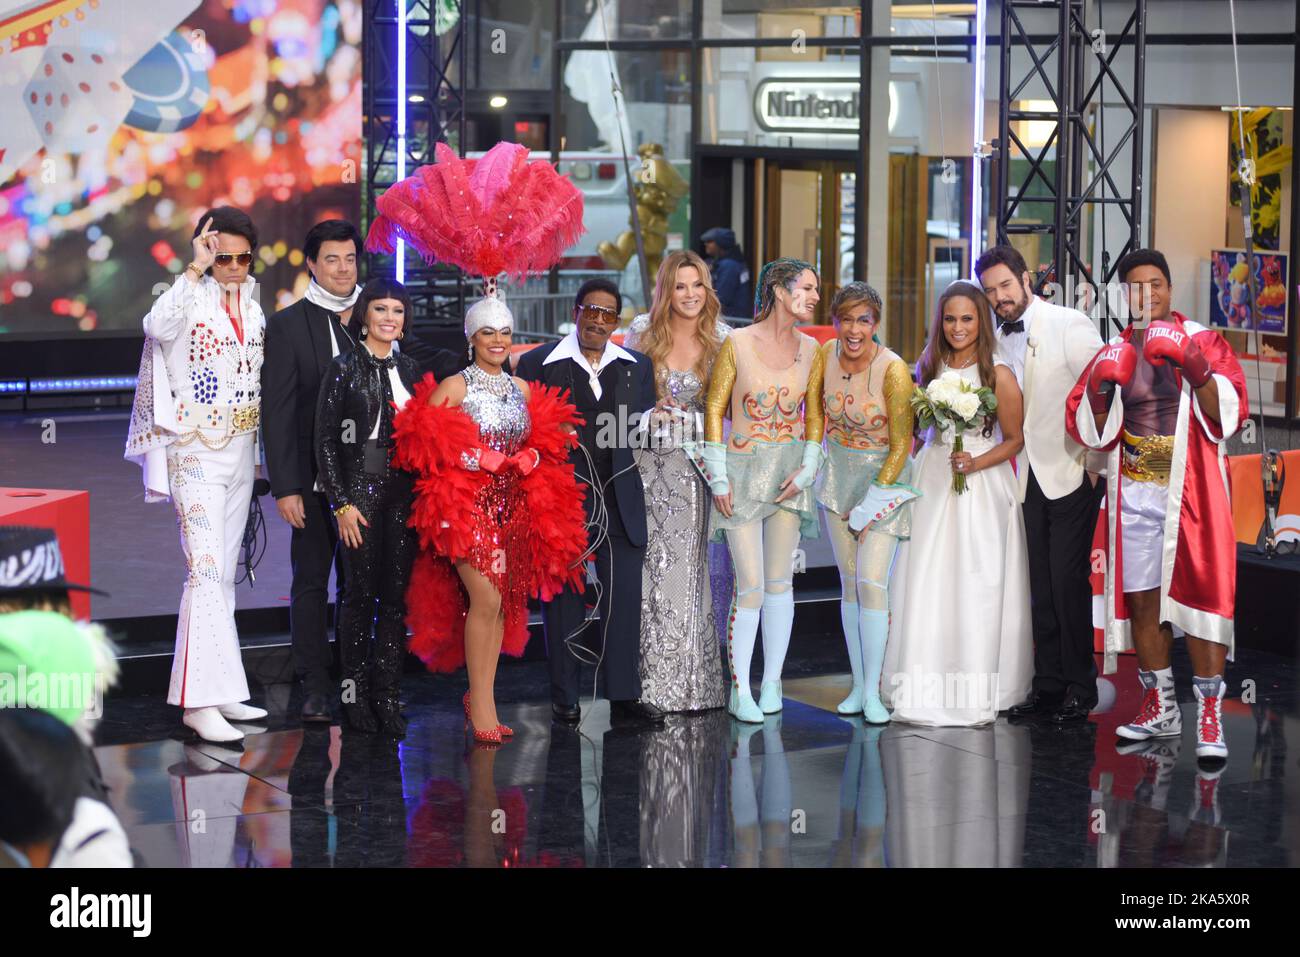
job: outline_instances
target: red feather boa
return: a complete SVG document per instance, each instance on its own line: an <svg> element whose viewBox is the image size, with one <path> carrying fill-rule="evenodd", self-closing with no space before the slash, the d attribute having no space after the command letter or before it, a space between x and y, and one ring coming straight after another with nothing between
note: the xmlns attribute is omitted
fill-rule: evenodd
<svg viewBox="0 0 1300 957"><path fill-rule="evenodd" d="M478 425L458 407L428 404L437 382L428 374L394 420L394 465L417 474L415 499L409 525L417 531L421 545L407 593L407 624L412 636L409 647L432 671L454 671L464 664L464 626L467 607L466 595L452 563L469 555L474 527L488 520L477 506L478 492L488 483L488 472L465 470L460 464L461 453L480 444ZM562 391L532 383L528 405L532 428L525 445L540 452L540 464L521 481L523 500L519 513L527 520L527 595L547 601L567 586L582 587L584 567L571 568L587 547L583 490L577 482L567 456L577 437L561 427L582 422ZM504 653L520 657L528 641L527 609L523 606L505 609Z"/></svg>

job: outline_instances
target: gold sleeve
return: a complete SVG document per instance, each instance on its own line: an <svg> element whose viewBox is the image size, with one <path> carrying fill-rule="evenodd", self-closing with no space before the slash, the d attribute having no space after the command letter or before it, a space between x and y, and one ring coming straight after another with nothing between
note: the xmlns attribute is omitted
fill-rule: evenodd
<svg viewBox="0 0 1300 957"><path fill-rule="evenodd" d="M705 440L709 442L721 443L723 439L723 419L727 416L736 379L735 353L732 338L726 337L714 361L710 374L709 387L705 402Z"/></svg>
<svg viewBox="0 0 1300 957"><path fill-rule="evenodd" d="M815 353L805 393L805 417L804 421L805 441L820 443L823 437L825 424L824 417L824 382L826 358L826 351L819 345Z"/></svg>
<svg viewBox="0 0 1300 957"><path fill-rule="evenodd" d="M889 452L876 478L876 482L883 485L890 485L896 482L910 454L913 439L914 415L910 400L913 388L913 381L907 365L901 361L892 361L886 370L883 387L888 420L889 442Z"/></svg>

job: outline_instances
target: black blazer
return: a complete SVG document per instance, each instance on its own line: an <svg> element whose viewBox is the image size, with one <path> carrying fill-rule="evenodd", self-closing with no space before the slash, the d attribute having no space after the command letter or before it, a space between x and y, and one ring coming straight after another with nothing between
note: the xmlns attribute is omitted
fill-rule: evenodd
<svg viewBox="0 0 1300 957"><path fill-rule="evenodd" d="M328 311L304 298L271 316L267 323L263 365L261 370L262 404L261 416L266 465L273 495L278 499L290 495L311 495L317 471L314 453L315 417L321 383L332 360ZM345 334L336 331L340 355L352 350L354 342Z"/></svg>
<svg viewBox="0 0 1300 957"><path fill-rule="evenodd" d="M315 417L322 382L332 360L328 311L304 298L273 314L267 322L261 381L261 417L266 466L274 498L312 493L318 469L315 453ZM413 341L411 351L422 371L433 371L438 380L464 366L464 361L455 353L440 349L432 350ZM338 335L340 356L353 348L353 341L346 335Z"/></svg>
<svg viewBox="0 0 1300 957"><path fill-rule="evenodd" d="M614 388L614 414L631 425L631 416L635 413L646 413L653 408L656 400L652 363L647 356L634 350L627 350L636 361L615 360L599 374L602 389ZM633 457L632 444L621 440L613 450L613 487L623 525L632 546L645 546L647 539L646 515L643 483ZM542 364L560 343L551 342L526 352L518 360L515 372L521 379L571 391L576 388L587 389L586 380L569 359L546 365ZM579 442L589 450L594 450L599 425L589 420L579 431ZM586 458L576 449L569 457L580 475L587 475ZM587 506L590 511L592 497L588 491Z"/></svg>
<svg viewBox="0 0 1300 957"><path fill-rule="evenodd" d="M374 423L381 413L387 415L390 423L395 413L391 407L384 409L384 396L374 363L363 348L357 348L333 358L321 389L316 417L315 454L320 466L320 484L333 510L352 503L349 491L348 475L364 472L364 451ZM421 375L420 368L414 359L401 352L394 352L395 367L400 380L409 393L413 393Z"/></svg>

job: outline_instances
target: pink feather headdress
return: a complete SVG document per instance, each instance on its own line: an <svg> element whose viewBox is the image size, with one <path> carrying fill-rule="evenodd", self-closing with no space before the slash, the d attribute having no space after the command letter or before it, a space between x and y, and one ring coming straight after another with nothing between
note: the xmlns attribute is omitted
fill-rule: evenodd
<svg viewBox="0 0 1300 957"><path fill-rule="evenodd" d="M441 262L457 265L471 274L491 279L503 273L516 279L551 268L583 233L583 193L546 161L528 162L528 149L521 144L500 141L479 160L459 158L444 142L435 145L436 164L420 166L412 175L388 188L377 200L378 216L370 226L365 248L374 252L392 252L399 237L412 245L428 263Z"/></svg>

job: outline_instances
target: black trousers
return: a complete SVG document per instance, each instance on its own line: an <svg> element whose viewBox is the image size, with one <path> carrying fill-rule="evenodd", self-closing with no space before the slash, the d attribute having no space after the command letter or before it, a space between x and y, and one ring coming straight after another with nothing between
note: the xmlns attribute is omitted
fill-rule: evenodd
<svg viewBox="0 0 1300 957"><path fill-rule="evenodd" d="M640 698L639 649L642 573L646 547L632 545L628 540L611 486L606 490L606 507L609 518L609 534L594 554L601 593L598 609L599 620L592 622L577 641L599 652L604 635L604 656L600 668L607 697L612 701L634 701ZM567 589L544 606L544 625L551 679L552 702L569 708L578 702L581 664L565 643L565 638L577 630L585 618L584 594Z"/></svg>
<svg viewBox="0 0 1300 957"><path fill-rule="evenodd" d="M325 495L321 493L303 494L304 528L292 528L290 550L292 573L290 615L291 641L295 671L308 693L333 694L329 673L332 656L327 632L329 575L338 551L337 529ZM336 589L339 600L336 604L336 622L345 588L343 570L340 564L336 578Z"/></svg>
<svg viewBox="0 0 1300 957"><path fill-rule="evenodd" d="M1023 510L1027 534L1035 657L1034 691L1052 698L1077 697L1083 705L1095 706L1097 701L1090 577L1090 553L1103 486L1100 481L1095 489L1086 473L1079 488L1059 499L1048 499L1042 491L1031 468Z"/></svg>
<svg viewBox="0 0 1300 957"><path fill-rule="evenodd" d="M345 545L340 548L346 583L342 610L336 616L336 641L339 647L343 679L354 681L356 690L381 698L397 698L406 640L406 593L418 545L416 531L407 527L413 500L413 480L409 474L391 469L380 475L365 473L346 473L345 482L352 501L369 524L361 528L362 544L356 550Z"/></svg>

